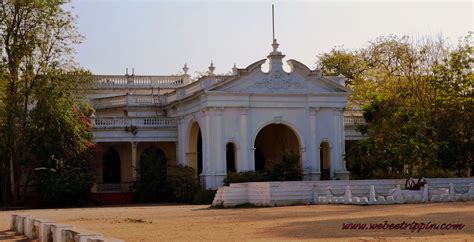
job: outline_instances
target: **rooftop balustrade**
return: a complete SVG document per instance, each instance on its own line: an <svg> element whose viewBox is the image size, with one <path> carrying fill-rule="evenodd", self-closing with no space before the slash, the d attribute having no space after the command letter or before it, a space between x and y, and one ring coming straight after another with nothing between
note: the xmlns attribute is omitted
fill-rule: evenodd
<svg viewBox="0 0 474 242"><path fill-rule="evenodd" d="M185 85L190 82L190 77L187 75L165 76L153 76L131 75L95 75L95 83L94 88L145 88L149 87L158 88L177 88Z"/></svg>

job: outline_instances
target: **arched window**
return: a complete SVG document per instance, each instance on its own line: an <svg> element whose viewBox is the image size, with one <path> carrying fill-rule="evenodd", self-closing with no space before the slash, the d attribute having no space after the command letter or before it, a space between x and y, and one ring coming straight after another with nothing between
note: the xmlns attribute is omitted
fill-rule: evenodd
<svg viewBox="0 0 474 242"><path fill-rule="evenodd" d="M227 172L236 172L236 159L235 144L231 142L230 142L226 144L226 164Z"/></svg>
<svg viewBox="0 0 474 242"><path fill-rule="evenodd" d="M120 183L121 181L121 162L119 154L114 148L111 147L107 149L108 150L104 153L102 165L103 167L103 183Z"/></svg>
<svg viewBox="0 0 474 242"><path fill-rule="evenodd" d="M188 164L186 164L196 170L196 178L199 182L199 176L203 171L203 149L202 134L199 126L197 122L193 122L191 126L189 131L187 151L186 156L187 154L187 160Z"/></svg>

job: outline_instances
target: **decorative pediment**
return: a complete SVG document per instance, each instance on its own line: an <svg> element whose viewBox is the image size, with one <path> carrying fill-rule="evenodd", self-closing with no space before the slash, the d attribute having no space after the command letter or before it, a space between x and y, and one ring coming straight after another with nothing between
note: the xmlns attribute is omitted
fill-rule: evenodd
<svg viewBox="0 0 474 242"><path fill-rule="evenodd" d="M319 75L319 72L312 71L302 64L293 60L288 61L292 70L290 73L285 72L282 68L273 68L267 73L262 72L261 68L263 61L256 62L245 69L239 69L239 73L236 77L218 84L211 88L210 91L219 91L239 93L319 93L342 92L347 92L348 90L344 87L333 81Z"/></svg>
<svg viewBox="0 0 474 242"><path fill-rule="evenodd" d="M290 73L284 72L282 60L286 56L277 50L279 45L274 38L272 45L273 50L267 57L269 65L269 71L266 73L262 72L262 66L266 59L255 62L244 69L233 68L235 77L224 81L216 83L209 88L208 91L217 91L235 93L297 93L305 94L326 93L347 93L351 91L341 84L340 78L335 81L322 76L320 70L312 70L303 64L295 60L288 60L287 62L291 69Z"/></svg>

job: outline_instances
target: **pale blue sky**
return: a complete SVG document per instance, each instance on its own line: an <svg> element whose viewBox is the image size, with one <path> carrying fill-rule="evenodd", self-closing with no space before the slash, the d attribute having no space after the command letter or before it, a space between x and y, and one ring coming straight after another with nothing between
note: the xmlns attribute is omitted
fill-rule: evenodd
<svg viewBox="0 0 474 242"><path fill-rule="evenodd" d="M232 68L234 61L242 68L265 57L271 50L271 2L235 1L231 2L217 1L202 1L99 1L76 0L71 4L76 8L72 11L78 16L79 31L87 38L77 49L77 60L81 65L96 74L125 74L125 68L135 68L135 74L150 75L165 75L178 73L187 61L192 76L197 71L206 71L212 59L216 68L216 73L226 73ZM394 2L330 1L280 2L276 1L275 6L276 37L280 45L280 50L286 55L286 59L296 59L314 69L317 54L329 51L335 46L343 46L349 48L360 48L378 36L392 34L416 37L443 35L448 38L455 44L459 38L473 30L473 3L469 1L461 2Z"/></svg>

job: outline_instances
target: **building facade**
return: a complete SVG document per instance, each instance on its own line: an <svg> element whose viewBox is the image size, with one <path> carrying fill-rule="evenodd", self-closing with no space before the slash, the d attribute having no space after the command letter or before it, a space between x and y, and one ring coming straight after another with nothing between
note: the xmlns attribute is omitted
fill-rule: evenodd
<svg viewBox="0 0 474 242"><path fill-rule="evenodd" d="M90 93L89 99L96 112L93 118L95 140L105 151L101 167L98 171L98 191L126 189L128 183L137 180L137 169L144 153L154 150L163 154L170 165L181 164L193 167L202 186L212 189L220 186L228 171L244 171L263 170L286 153L298 153L304 172L304 180L337 179L349 179L344 158L346 143L362 138L354 127L363 120L359 112L344 111L351 91L344 87L345 80L343 76L331 77L323 76L320 70L312 70L296 60L287 60L291 70L287 73L283 68L283 54L278 51L278 43L274 39L273 50L267 57L241 69L234 66L231 75L215 75L212 62L207 75L195 81L191 81L186 64L183 70L185 74L174 76L139 76L135 75L115 76L96 76L96 83ZM262 65L268 62L269 71L262 71Z"/></svg>

